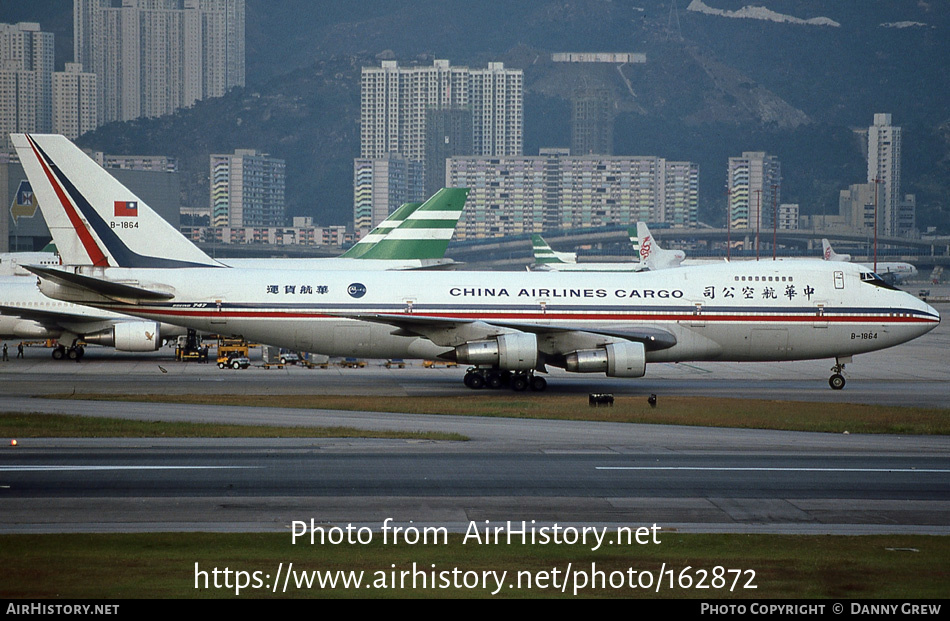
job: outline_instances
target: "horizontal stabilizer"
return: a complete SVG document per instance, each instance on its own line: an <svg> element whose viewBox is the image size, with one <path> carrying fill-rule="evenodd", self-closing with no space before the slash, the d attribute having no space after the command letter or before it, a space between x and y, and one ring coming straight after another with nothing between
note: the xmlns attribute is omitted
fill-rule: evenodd
<svg viewBox="0 0 950 621"><path fill-rule="evenodd" d="M62 270L37 266L24 266L29 270L39 276L42 280L51 282L64 288L82 293L90 293L112 299L126 301L151 301L172 299L175 295L170 292L152 290L133 285L106 280Z"/></svg>

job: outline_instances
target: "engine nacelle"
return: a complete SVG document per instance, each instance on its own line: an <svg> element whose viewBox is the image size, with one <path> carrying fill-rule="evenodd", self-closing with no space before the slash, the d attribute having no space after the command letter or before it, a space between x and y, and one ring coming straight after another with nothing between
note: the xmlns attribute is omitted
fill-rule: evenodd
<svg viewBox="0 0 950 621"><path fill-rule="evenodd" d="M520 332L500 335L487 340L466 343L456 348L456 358L459 363L496 366L504 370L527 370L534 369L537 365L537 338L535 334Z"/></svg>
<svg viewBox="0 0 950 621"><path fill-rule="evenodd" d="M603 372L612 377L641 377L645 374L646 362L645 348L643 344L638 342L622 342L608 344L603 348L575 351L566 357L566 370L573 372Z"/></svg>
<svg viewBox="0 0 950 621"><path fill-rule="evenodd" d="M83 338L84 342L108 346L112 346L121 351L138 352L157 351L162 343L159 324L155 322L144 322L130 321L117 323L110 329L94 335L88 335Z"/></svg>

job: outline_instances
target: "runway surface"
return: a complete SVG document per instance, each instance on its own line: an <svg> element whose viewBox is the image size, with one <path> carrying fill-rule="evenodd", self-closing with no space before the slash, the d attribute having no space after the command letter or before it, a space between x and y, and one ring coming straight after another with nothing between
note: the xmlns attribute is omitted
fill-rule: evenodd
<svg viewBox="0 0 950 621"><path fill-rule="evenodd" d="M307 410L72 401L36 398L63 392L295 394L403 395L472 395L461 383L462 369L385 368L309 370L297 367L235 371L194 363L176 363L167 353L124 355L93 349L81 363L51 361L46 350L28 349L27 359L0 364L0 396L4 410L170 420L222 421L279 425L343 425L363 428L454 431L471 438L468 442L372 440L96 439L36 439L0 447L0 532L233 531L287 530L292 520L379 527L385 519L463 529L471 521L535 520L539 523L652 525L689 532L879 533L901 532L950 534L950 438L852 435ZM947 407L949 326L945 320L934 332L904 346L854 358L844 391L832 391L827 384L831 362L650 365L645 379L625 380L555 373L549 379L550 391L586 397L587 392L613 392L619 395L697 395L820 401L825 403L862 402Z"/></svg>

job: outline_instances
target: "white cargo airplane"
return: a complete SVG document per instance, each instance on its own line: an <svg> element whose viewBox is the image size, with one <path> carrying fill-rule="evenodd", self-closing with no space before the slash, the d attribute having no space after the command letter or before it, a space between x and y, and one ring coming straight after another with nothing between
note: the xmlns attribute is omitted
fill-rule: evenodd
<svg viewBox="0 0 950 621"><path fill-rule="evenodd" d="M74 244L83 246L90 257L115 256L109 244L118 243L142 257L142 263L193 264L192 269L110 267L107 259L95 267L56 268L30 267L40 278L40 288L47 296L198 330L232 334L278 346L333 355L378 358L441 358L473 365L464 378L470 388L508 384L516 390L545 388L545 378L535 374L549 365L575 372L598 372L614 377L643 377L647 362L708 361L766 361L836 358L830 383L836 389L844 386L843 368L853 355L894 346L922 335L939 324L939 314L923 301L893 288L858 266L817 261L741 262L632 274L591 273L265 270L220 267L184 239L165 239L161 245L139 245L145 223L134 215L113 214L113 201L125 200L114 186L73 176L70 158L58 159L36 139L33 165L55 172L46 176L58 201L39 201L45 217L62 232L73 226ZM80 217L70 223L68 214L91 209L114 236L104 241L93 236Z"/></svg>
<svg viewBox="0 0 950 621"><path fill-rule="evenodd" d="M915 266L909 263L903 262L889 262L877 261L875 270L875 263L857 263L862 267L874 271L878 274L887 282L891 284L896 284L914 277L918 272ZM827 261L838 262L851 262L851 254L837 254L832 248L828 239L822 238L822 243L823 259Z"/></svg>

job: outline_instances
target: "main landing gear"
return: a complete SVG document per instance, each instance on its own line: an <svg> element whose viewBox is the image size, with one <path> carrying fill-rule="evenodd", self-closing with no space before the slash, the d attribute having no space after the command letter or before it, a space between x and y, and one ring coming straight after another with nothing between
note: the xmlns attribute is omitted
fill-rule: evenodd
<svg viewBox="0 0 950 621"><path fill-rule="evenodd" d="M832 389L836 390L840 390L844 387L846 382L842 373L845 367L845 364L851 362L851 357L836 357L836 363L830 370L834 373L829 379L829 384Z"/></svg>
<svg viewBox="0 0 950 621"><path fill-rule="evenodd" d="M77 361L83 357L84 353L84 347L80 346L73 346L67 349L64 345L60 345L52 350L52 358L55 360L60 360L67 359Z"/></svg>
<svg viewBox="0 0 950 621"><path fill-rule="evenodd" d="M512 390L520 392L529 389L539 392L545 390L547 383L543 377L534 375L534 371L511 371L494 368L485 369L474 367L467 370L463 381L466 386L472 389L480 389L484 387L498 389L508 385Z"/></svg>

